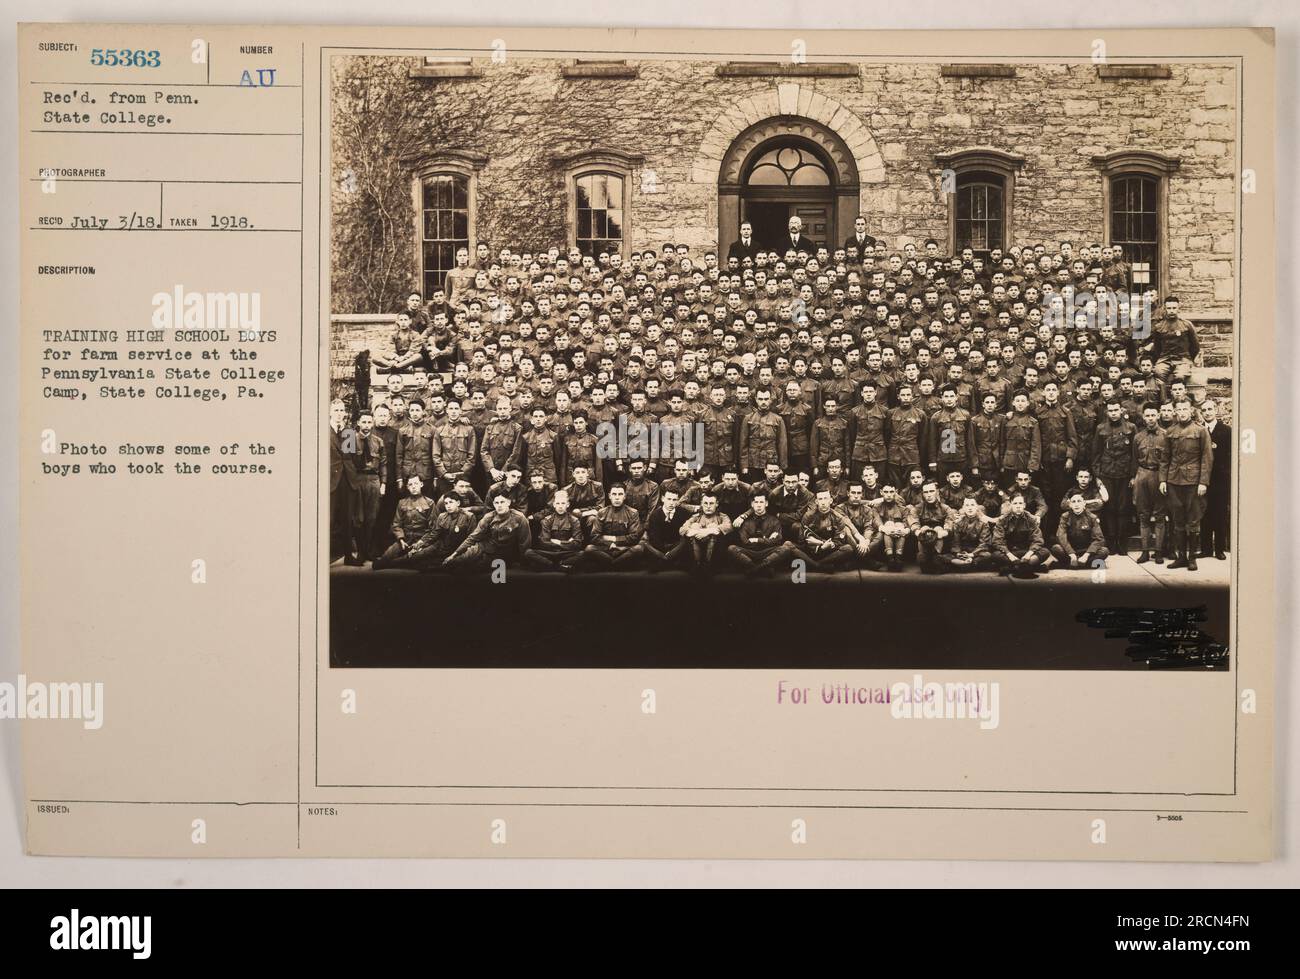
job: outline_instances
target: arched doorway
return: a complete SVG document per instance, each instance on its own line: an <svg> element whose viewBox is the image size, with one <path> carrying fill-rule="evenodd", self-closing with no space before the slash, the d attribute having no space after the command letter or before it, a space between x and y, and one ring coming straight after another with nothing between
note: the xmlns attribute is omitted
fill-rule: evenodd
<svg viewBox="0 0 1300 979"><path fill-rule="evenodd" d="M833 236L834 194L833 169L813 143L799 137L777 137L762 144L755 150L743 171L740 220L752 223L756 243L765 248L779 248L787 239L788 219L796 215L802 219L804 235L819 243L827 243Z"/></svg>
<svg viewBox="0 0 1300 979"><path fill-rule="evenodd" d="M836 133L824 125L802 117L778 115L750 126L733 141L719 168L719 249L722 256L739 236L740 222L747 220L754 226L755 238L760 247L779 248L786 239L788 218L797 214L803 221L803 235L834 250L840 235L848 235L860 206L858 171L852 153Z"/></svg>

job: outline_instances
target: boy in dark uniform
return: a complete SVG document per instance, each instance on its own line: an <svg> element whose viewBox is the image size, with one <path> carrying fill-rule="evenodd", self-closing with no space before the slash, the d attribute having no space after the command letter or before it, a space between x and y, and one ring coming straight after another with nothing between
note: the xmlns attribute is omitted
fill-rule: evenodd
<svg viewBox="0 0 1300 979"><path fill-rule="evenodd" d="M775 568L792 560L798 553L792 545L783 539L783 532L779 519L768 510L768 499L766 493L759 491L754 495L749 509L733 521L734 539L727 550L728 557L748 575L771 574Z"/></svg>
<svg viewBox="0 0 1300 979"><path fill-rule="evenodd" d="M937 483L930 479L922 485L922 499L910 508L908 515L908 528L917 540L919 565L923 574L936 574L942 569L940 564L952 527L954 513L940 500Z"/></svg>
<svg viewBox="0 0 1300 979"><path fill-rule="evenodd" d="M555 493L548 511L541 517L535 542L528 555L529 566L537 570L556 570L564 559L579 554L587 544L586 532L582 519L570 509L570 498L565 490L560 490Z"/></svg>
<svg viewBox="0 0 1300 979"><path fill-rule="evenodd" d="M839 506L848 498L849 490L849 479L839 458L831 458L826 464L823 478L817 481L816 486L818 490L824 489L831 492L835 505Z"/></svg>
<svg viewBox="0 0 1300 979"><path fill-rule="evenodd" d="M906 482L908 471L920 466L922 462L922 440L927 424L927 418L924 412L913 404L913 388L904 382L897 390L899 405L888 413L887 422L889 478L898 486Z"/></svg>
<svg viewBox="0 0 1300 979"><path fill-rule="evenodd" d="M1175 560L1168 565L1172 569L1185 567L1190 571L1197 571L1196 557L1200 542L1200 525L1212 469L1212 447L1209 432L1192 417L1192 404L1185 398L1175 403L1175 421L1165 432L1165 445L1160 468L1160 490L1168 499Z"/></svg>
<svg viewBox="0 0 1300 979"><path fill-rule="evenodd" d="M887 429L888 409L877 401L877 384L871 380L865 380L859 390L860 402L849 413L849 431L847 437L850 448L850 477L857 478L867 466L874 466L878 472L883 472L887 462Z"/></svg>
<svg viewBox="0 0 1300 979"><path fill-rule="evenodd" d="M1008 511L993 524L992 556L998 573L1020 578L1033 578L1050 555L1044 543L1039 522L1032 514L1026 512L1024 495L1017 490L1011 494Z"/></svg>
<svg viewBox="0 0 1300 979"><path fill-rule="evenodd" d="M955 571L973 571L988 567L991 562L992 533L990 523L982 512L974 496L967 495L953 520L948 553L943 556L947 567Z"/></svg>
<svg viewBox="0 0 1300 979"><path fill-rule="evenodd" d="M721 479L714 489L719 501L719 509L730 517L733 521L750 507L753 494L752 488L739 480L739 476L734 466L722 472Z"/></svg>
<svg viewBox="0 0 1300 979"><path fill-rule="evenodd" d="M385 403L375 407L373 414L375 425L373 433L383 441L386 462L384 490L375 520L375 536L370 545L373 554L382 555L392 541L391 528L392 519L402 494L397 465L397 455L398 427L394 425L390 408Z"/></svg>
<svg viewBox="0 0 1300 979"><path fill-rule="evenodd" d="M1056 541L1050 550L1061 568L1094 568L1104 566L1108 553L1100 522L1096 515L1086 509L1083 493L1076 491L1068 496L1069 510L1062 515L1058 528Z"/></svg>
<svg viewBox="0 0 1300 979"><path fill-rule="evenodd" d="M552 500L558 488L555 484L544 480L541 473L533 472L529 477L525 500L525 515L528 519L530 530L535 538L540 528L540 519L549 511Z"/></svg>
<svg viewBox="0 0 1300 979"><path fill-rule="evenodd" d="M1013 414L1007 419L1003 428L1001 466L1003 473L1004 485L1011 486L1019 470L1032 474L1038 471L1041 461L1041 438L1038 422L1029 412L1029 399L1024 390L1015 393L1012 399Z"/></svg>
<svg viewBox="0 0 1300 979"><path fill-rule="evenodd" d="M635 459L628 463L629 478L622 484L626 503L634 509L643 523L659 502L659 485L646 477L647 466L645 460Z"/></svg>
<svg viewBox="0 0 1300 979"><path fill-rule="evenodd" d="M488 490L487 499L491 500L498 493L504 493L509 501L512 508L522 513L527 511L527 495L528 489L522 479L522 469L517 463L511 463L506 465L503 479L493 484Z"/></svg>
<svg viewBox="0 0 1300 979"><path fill-rule="evenodd" d="M1000 466L1006 417L997 411L996 397L989 395L982 400L979 414L972 416L970 426L972 441L973 465L972 474L987 478L997 479Z"/></svg>
<svg viewBox="0 0 1300 979"><path fill-rule="evenodd" d="M387 459L384 441L374 433L374 416L368 411L363 411L359 417L354 465L357 476L357 501L353 511L353 537L357 544L358 558L362 561L371 560L377 556L372 549L376 536L376 524L383 496L387 489L389 459Z"/></svg>
<svg viewBox="0 0 1300 979"><path fill-rule="evenodd" d="M689 545L682 537L681 530L691 514L680 505L680 494L665 484L660 491L660 505L650 514L641 547L648 561L648 569L652 572L685 567Z"/></svg>
<svg viewBox="0 0 1300 979"><path fill-rule="evenodd" d="M1093 469L1107 490L1108 500L1102 512L1102 524L1106 539L1113 553L1125 554L1133 484L1137 469L1135 437L1137 433L1136 426L1123 417L1123 407L1117 399L1111 398L1106 405L1106 420L1099 425L1094 436Z"/></svg>
<svg viewBox="0 0 1300 979"><path fill-rule="evenodd" d="M853 526L859 537L857 548L858 564L865 568L878 568L883 548L881 523L879 511L865 500L865 489L859 481L849 486L847 500L840 505L840 511Z"/></svg>
<svg viewBox="0 0 1300 979"><path fill-rule="evenodd" d="M975 468L975 441L971 425L972 420L970 413L958 405L958 393L956 387L946 383L939 393L940 407L930 416L927 436L929 469L937 478L943 478L953 472L966 472Z"/></svg>
<svg viewBox="0 0 1300 979"><path fill-rule="evenodd" d="M828 572L838 571L848 566L858 552L859 546L864 544L853 525L841 513L834 509L832 497L829 491L823 490L816 495L812 510L805 513L800 526L800 536L803 548L811 559L810 569Z"/></svg>
<svg viewBox="0 0 1300 979"><path fill-rule="evenodd" d="M877 509L881 520L882 543L887 569L892 572L902 572L906 542L910 534L907 522L908 516L907 506L898 498L895 488L890 482L881 487L881 502Z"/></svg>
<svg viewBox="0 0 1300 979"><path fill-rule="evenodd" d="M432 518L434 505L432 500L422 494L423 482L417 474L406 480L407 495L398 502L391 528L394 543L378 558L372 564L372 570L403 566L411 546L422 538L428 529Z"/></svg>
<svg viewBox="0 0 1300 979"><path fill-rule="evenodd" d="M479 518L462 506L460 497L454 493L444 496L441 502L442 512L433 516L425 533L411 547L407 555L406 566L422 571L441 570L443 561L460 546L477 525Z"/></svg>
<svg viewBox="0 0 1300 979"><path fill-rule="evenodd" d="M849 457L849 446L848 439L849 425L847 417L839 414L839 400L835 395L827 393L823 398L822 403L823 415L814 422L811 440L812 476L822 476L826 474L828 465L832 459L843 461Z"/></svg>
<svg viewBox="0 0 1300 979"><path fill-rule="evenodd" d="M986 522L992 522L1000 517L1007 502L1005 494L997 485L997 481L991 474L985 476L982 481L982 488L975 493L975 498Z"/></svg>
<svg viewBox="0 0 1300 979"><path fill-rule="evenodd" d="M1042 447L1042 466L1039 476L1039 483L1049 504L1048 514L1044 524L1044 532L1048 537L1055 533L1055 526L1061 512L1059 502L1065 493L1078 455L1078 442L1073 416L1059 401L1060 388L1055 380L1048 380L1043 389L1043 400L1036 413Z"/></svg>
<svg viewBox="0 0 1300 979"><path fill-rule="evenodd" d="M1134 435L1136 472L1133 483L1134 504L1136 511L1142 550L1136 562L1140 564L1153 559L1156 564L1163 564L1166 542L1167 503L1165 495L1160 492L1160 463L1165 450L1165 434L1159 423L1159 409L1155 404L1147 403L1142 410L1143 428Z"/></svg>
<svg viewBox="0 0 1300 979"><path fill-rule="evenodd" d="M493 509L481 519L476 527L444 562L443 566L456 571L480 570L496 560L504 560L508 566L526 563L532 539L527 518L512 507L510 497L504 492L498 492L489 499Z"/></svg>
<svg viewBox="0 0 1300 979"><path fill-rule="evenodd" d="M608 570L623 570L644 558L644 550L640 545L643 534L643 522L637 510L627 504L625 484L616 483L608 490L608 504L599 510L591 522L588 545L581 554L564 560L561 567L572 568L591 566ZM644 461L637 460L633 464L634 469L639 466L644 473ZM655 502L658 498L656 485Z"/></svg>
<svg viewBox="0 0 1300 979"><path fill-rule="evenodd" d="M700 510L689 518L681 527L681 537L689 543L688 553L691 569L697 573L703 574L712 570L721 559L726 547L724 539L732 530L731 520L718 510L717 496L710 493L701 497Z"/></svg>
<svg viewBox="0 0 1300 979"><path fill-rule="evenodd" d="M591 478L590 471L585 464L580 463L572 468L573 479L560 490L566 494L571 513L583 523L584 529L589 531L591 520L605 503L605 490Z"/></svg>
<svg viewBox="0 0 1300 979"><path fill-rule="evenodd" d="M939 490L939 495L942 502L952 510L959 511L962 507L966 498L973 495L971 488L966 485L961 471L954 469L948 473L946 479Z"/></svg>
<svg viewBox="0 0 1300 979"><path fill-rule="evenodd" d="M600 483L602 471L597 454L597 437L588 430L588 418L585 412L579 411L573 414L571 431L567 431L562 438L561 465L561 483L573 480L572 474L575 467L582 466L586 468L593 483Z"/></svg>

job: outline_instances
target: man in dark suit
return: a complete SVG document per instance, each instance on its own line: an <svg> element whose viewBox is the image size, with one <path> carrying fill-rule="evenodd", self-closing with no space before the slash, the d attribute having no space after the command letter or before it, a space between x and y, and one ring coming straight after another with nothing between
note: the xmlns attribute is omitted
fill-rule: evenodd
<svg viewBox="0 0 1300 979"><path fill-rule="evenodd" d="M815 255L817 248L816 243L802 235L802 219L796 215L789 218L788 227L789 232L780 248L781 253L791 250L797 252L801 251L809 255Z"/></svg>
<svg viewBox="0 0 1300 979"><path fill-rule="evenodd" d="M753 237L752 223L746 221L740 225L740 238L728 247L727 260L734 258L743 265L746 258L753 262L759 250L758 246Z"/></svg>
<svg viewBox="0 0 1300 979"><path fill-rule="evenodd" d="M353 515L358 493L358 479L355 465L356 443L357 436L349 426L346 406L342 400L334 400L330 406L329 435L330 455L330 562L342 556L346 565L355 566L361 565L354 542Z"/></svg>
<svg viewBox="0 0 1300 979"><path fill-rule="evenodd" d="M398 426L393 423L391 410L387 404L380 404L374 408L373 415L375 421L374 434L382 440L387 464L385 472L385 485L375 522L374 539L368 543L374 555L382 555L392 543L391 525L401 493L397 464Z"/></svg>
<svg viewBox="0 0 1300 979"><path fill-rule="evenodd" d="M1210 434L1213 456L1206 496L1206 508L1202 523L1201 546L1202 557L1213 557L1223 560L1230 543L1230 510L1233 434L1230 427L1217 419L1217 404L1208 398L1199 406L1203 420Z"/></svg>
<svg viewBox="0 0 1300 979"><path fill-rule="evenodd" d="M856 247L858 256L862 257L870 247L874 247L876 239L867 233L867 222L865 216L860 215L855 218L854 225L854 234L845 239L843 247L847 250Z"/></svg>

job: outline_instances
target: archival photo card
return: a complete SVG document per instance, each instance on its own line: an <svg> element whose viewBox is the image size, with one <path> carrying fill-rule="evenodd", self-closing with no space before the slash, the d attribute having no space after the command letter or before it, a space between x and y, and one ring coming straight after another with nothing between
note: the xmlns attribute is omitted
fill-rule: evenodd
<svg viewBox="0 0 1300 979"><path fill-rule="evenodd" d="M157 856L877 857L1120 860L1269 860L1272 845L1273 547L1274 409L1273 34L1263 30L912 32L697 31L29 25L20 29L24 674L0 700L22 714L31 852Z"/></svg>

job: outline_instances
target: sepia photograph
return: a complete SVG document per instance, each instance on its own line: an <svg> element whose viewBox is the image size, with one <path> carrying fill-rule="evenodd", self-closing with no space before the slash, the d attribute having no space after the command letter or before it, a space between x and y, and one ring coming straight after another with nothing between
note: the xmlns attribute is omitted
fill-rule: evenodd
<svg viewBox="0 0 1300 979"><path fill-rule="evenodd" d="M329 649L333 666L959 666L1081 669L1228 668L1237 266L1237 68L1229 61L1048 60L964 63L788 60L558 59L498 50L487 57L335 55L329 59ZM1103 641L1085 619L1130 618L1148 642Z"/></svg>
<svg viewBox="0 0 1300 979"><path fill-rule="evenodd" d="M553 10L548 28L503 9L406 10L374 25L202 22L37 23L17 25L15 301L19 406L14 669L0 677L0 721L11 720L11 878L38 883L86 856L162 886L202 886L229 857L244 884L327 880L329 857L361 883L423 883L464 866L471 886L504 884L515 865L553 885L606 875L611 886L1116 886L1290 883L1286 726L1295 680L1275 660L1288 620L1288 357L1289 181L1289 39L1260 13L1234 28L1099 7L1080 28L1050 9L875 11L867 28L852 10ZM1137 910L1118 892L1078 918L1081 949L1229 951L1251 942L1248 905ZM30 928L39 946L163 957L179 926L64 896Z"/></svg>

